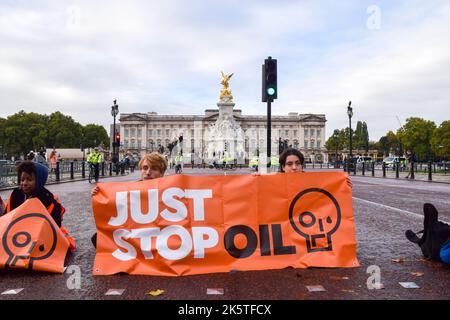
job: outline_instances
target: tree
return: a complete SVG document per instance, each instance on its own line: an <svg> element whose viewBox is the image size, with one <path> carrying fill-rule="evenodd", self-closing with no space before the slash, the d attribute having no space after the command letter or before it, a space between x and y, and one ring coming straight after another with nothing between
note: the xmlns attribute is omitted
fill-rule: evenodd
<svg viewBox="0 0 450 320"><path fill-rule="evenodd" d="M433 152L440 158L444 160L450 160L450 121L448 120L443 122L442 122L440 126L434 130L431 139L431 147Z"/></svg>
<svg viewBox="0 0 450 320"><path fill-rule="evenodd" d="M82 126L78 123L73 120L72 117L65 115L58 111L51 114L50 116L48 128L49 128L49 132L48 139L49 147L68 148L79 148L81 144L82 140Z"/></svg>
<svg viewBox="0 0 450 320"><path fill-rule="evenodd" d="M429 160L435 157L434 156L431 146L431 138L436 127L435 123L432 121L425 120L421 118L412 117L407 119L405 125L397 131L397 135L399 139L402 143L405 149L411 150L412 152L416 154L419 160Z"/></svg>
<svg viewBox="0 0 450 320"><path fill-rule="evenodd" d="M93 148L102 144L105 146L109 146L110 145L110 141L107 132L103 126L99 125L92 124L88 124L82 128L83 136L82 145L84 146L82 147Z"/></svg>

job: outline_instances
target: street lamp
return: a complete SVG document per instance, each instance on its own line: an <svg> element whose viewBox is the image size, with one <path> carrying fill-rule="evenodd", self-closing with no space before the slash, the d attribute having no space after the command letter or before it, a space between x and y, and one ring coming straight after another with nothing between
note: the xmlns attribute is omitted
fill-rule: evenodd
<svg viewBox="0 0 450 320"><path fill-rule="evenodd" d="M353 111L351 105L352 102L350 101L348 106L347 108L347 112L349 119L349 145L350 150L349 158L350 156L349 165L351 160L352 162L352 156L353 158L352 151L352 132L351 123L351 119L353 115ZM350 172L350 166L348 166L348 172Z"/></svg>
<svg viewBox="0 0 450 320"><path fill-rule="evenodd" d="M113 140L112 144L113 148L112 162L115 163L118 161L118 157L116 153L116 144L117 146L116 137L116 116L118 115L119 111L119 107L117 104L117 100L114 100L114 104L115 105L111 106L111 114L114 118L113 129Z"/></svg>
<svg viewBox="0 0 450 320"><path fill-rule="evenodd" d="M338 148L338 136L339 132L340 131L336 130L334 132L334 136L335 152L335 168L336 168L338 160L338 154L337 156Z"/></svg>

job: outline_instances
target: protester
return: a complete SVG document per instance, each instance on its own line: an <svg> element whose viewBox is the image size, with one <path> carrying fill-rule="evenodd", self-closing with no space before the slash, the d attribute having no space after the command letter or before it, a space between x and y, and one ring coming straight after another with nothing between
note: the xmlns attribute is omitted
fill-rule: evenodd
<svg viewBox="0 0 450 320"><path fill-rule="evenodd" d="M99 151L99 147L95 147L93 152L88 156L87 161L88 163L94 167L94 172L95 177L94 177L96 182L98 182L99 178L99 166L102 161L102 156Z"/></svg>
<svg viewBox="0 0 450 320"><path fill-rule="evenodd" d="M73 238L69 236L67 230L61 226L65 209L55 195L44 187L48 177L48 171L47 167L39 163L26 160L17 165L17 170L20 177L20 185L12 191L5 209L5 214L7 214L23 204L27 199L34 198L38 198L45 207L50 215L66 237L69 242L71 252L75 251L75 242Z"/></svg>
<svg viewBox="0 0 450 320"><path fill-rule="evenodd" d="M304 164L304 157L302 153L298 150L293 148L288 148L281 154L279 158L280 168L280 172L284 172L288 173L295 172L304 172L303 168Z"/></svg>
<svg viewBox="0 0 450 320"><path fill-rule="evenodd" d="M150 180L159 178L163 177L167 168L167 163L166 159L156 152L154 152L145 155L140 161L138 165L139 171L140 169L141 179L138 181ZM95 186L90 194L93 196L97 194L99 190L99 186ZM96 246L97 232L92 236L91 240L95 248Z"/></svg>

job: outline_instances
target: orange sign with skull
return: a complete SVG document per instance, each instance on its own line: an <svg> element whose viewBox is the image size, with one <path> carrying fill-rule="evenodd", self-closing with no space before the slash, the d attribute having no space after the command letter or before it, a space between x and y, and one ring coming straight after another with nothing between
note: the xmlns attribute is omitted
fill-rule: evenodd
<svg viewBox="0 0 450 320"><path fill-rule="evenodd" d="M69 243L44 206L37 198L30 199L14 210L0 218L0 268L10 269L24 269L59 273L63 273L64 261L69 245Z"/></svg>
<svg viewBox="0 0 450 320"><path fill-rule="evenodd" d="M276 269L288 267L302 268L313 267L358 267L351 190L347 183L347 174L342 172L313 172L268 175L194 176L175 175L153 180L125 183L99 183L99 192L93 198L94 215L98 231L96 256L93 273L98 276L120 273L172 276L200 274L238 270L253 270Z"/></svg>

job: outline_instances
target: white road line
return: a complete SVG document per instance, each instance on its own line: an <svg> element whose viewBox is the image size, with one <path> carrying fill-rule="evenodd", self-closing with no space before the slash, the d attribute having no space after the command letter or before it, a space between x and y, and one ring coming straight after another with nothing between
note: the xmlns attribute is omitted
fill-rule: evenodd
<svg viewBox="0 0 450 320"><path fill-rule="evenodd" d="M386 209L393 210L399 212L408 214L416 217L421 219L422 221L424 218L424 216L420 214L419 214L404 210L389 206L374 202L359 198L355 197L352 198L354 199L363 202L381 207ZM450 224L450 223L439 219L441 221L445 223Z"/></svg>

